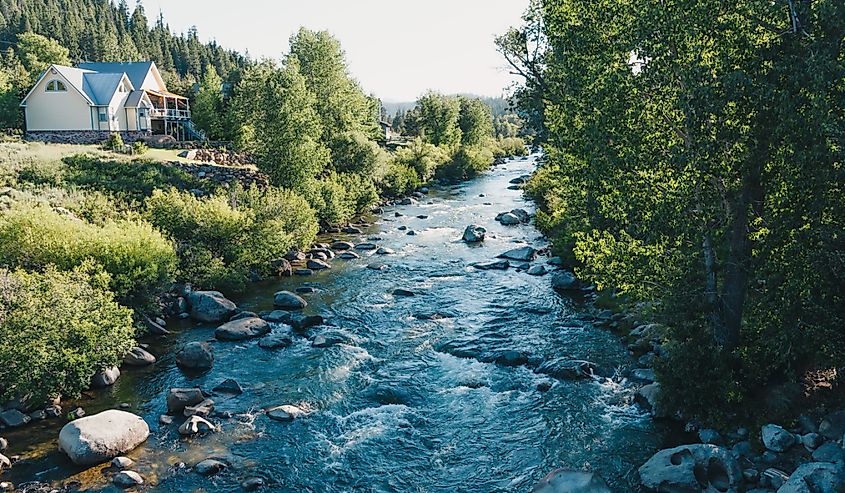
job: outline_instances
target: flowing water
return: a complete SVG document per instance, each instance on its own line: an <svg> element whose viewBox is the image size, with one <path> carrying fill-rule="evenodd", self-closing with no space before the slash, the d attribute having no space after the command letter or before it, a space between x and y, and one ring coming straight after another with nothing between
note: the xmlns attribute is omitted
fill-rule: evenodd
<svg viewBox="0 0 845 493"><path fill-rule="evenodd" d="M610 369L632 364L622 344L609 332L592 326L587 305L551 291L548 276L534 277L518 271L480 271L469 266L521 245L545 246L545 241L531 225L503 227L494 221L496 213L518 207L532 209L519 190L507 190L509 180L534 170L535 157L511 161L463 185L434 190L418 204L387 209L363 235L347 238L357 242L376 235L376 243L395 250L395 254L349 261L334 259L332 270L310 277L285 278L255 285L236 300L241 308L254 311L271 310L274 291L309 284L321 289L307 296L307 313L321 313L352 342L318 350L305 338L297 338L291 347L268 352L254 342L213 342L214 369L200 376L187 376L175 367L173 353L184 342L213 339L213 327L184 325L168 338L148 342L160 361L144 370L127 369L114 387L80 402L89 414L124 403L147 420L153 433L147 443L129 454L147 481L147 491L238 491L243 478L264 477L271 491L313 492L524 492L556 466L595 470L617 491L636 491L636 468L661 446L665 435L632 400L632 388L622 380L556 380L525 367L489 363L505 351L516 351L534 361L560 357L589 360ZM58 426L54 420L8 434L12 453L24 457L4 480L78 481L91 490L113 490L100 466L86 470L72 466L56 449ZM240 382L246 393L234 398L215 397L216 409L234 413L232 419L219 419L221 433L189 439L179 438L175 425L159 426L157 417L166 412L165 394L169 388L199 386L207 391L228 377ZM274 422L258 411L269 406L293 403L309 410L309 416L290 423ZM190 466L206 457L223 457L234 466L214 477L206 478L190 471ZM472 222L488 228L488 240L475 247L459 241L464 227ZM382 272L365 268L376 257L390 267ZM394 288L410 289L415 297L394 297ZM410 236L398 227L405 226L418 234Z"/></svg>

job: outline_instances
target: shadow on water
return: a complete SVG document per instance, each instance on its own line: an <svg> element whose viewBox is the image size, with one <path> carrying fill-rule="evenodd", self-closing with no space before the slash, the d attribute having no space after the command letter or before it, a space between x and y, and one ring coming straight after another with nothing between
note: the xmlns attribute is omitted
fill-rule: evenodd
<svg viewBox="0 0 845 493"><path fill-rule="evenodd" d="M589 360L610 369L632 364L623 346L611 333L592 327L580 303L551 291L548 277L534 277L513 269L480 271L469 266L521 245L543 246L547 243L531 225L503 226L493 220L498 212L531 207L518 190L507 190L509 180L533 170L534 158L509 161L474 181L439 189L414 205L388 208L363 235L347 238L359 242L367 238L396 252L382 257L364 251L358 260L334 259L331 270L308 278L288 278L257 283L235 300L243 310L271 310L274 291L308 284L319 289L307 297L306 313L322 313L348 343L317 349L305 338L297 338L291 347L274 351L261 350L255 342L212 342L215 368L201 375L185 375L175 367L174 349L191 340L213 340L213 328L173 320L174 335L147 340L159 360L151 369L127 369L114 387L64 405L66 412L81 404L89 414L125 403L149 422L152 434L148 442L129 454L146 480L146 491L236 491L244 478L262 476L273 491L345 492L483 492L529 491L537 480L556 467L596 470L618 491L636 491L636 467L662 445L666 433L632 403L632 389L623 383L608 381L563 381L533 372L530 364L557 357ZM52 420L7 434L13 453L22 456L6 480L79 481L91 491L114 491L101 467L76 469L55 447L60 424ZM231 412L231 418L218 418L222 433L190 439L179 438L175 425L159 426L157 417L166 412L165 393L171 387L198 386L208 390L228 377L239 381L246 391L236 398L215 397L216 410ZM288 423L273 422L258 411L268 406L295 403L310 411L307 417ZM233 465L218 476L203 478L189 468L206 457L221 457ZM474 222L489 230L484 244L469 246L458 240L465 226ZM376 258L390 267L382 272L365 268ZM395 288L411 289L415 296L393 296Z"/></svg>

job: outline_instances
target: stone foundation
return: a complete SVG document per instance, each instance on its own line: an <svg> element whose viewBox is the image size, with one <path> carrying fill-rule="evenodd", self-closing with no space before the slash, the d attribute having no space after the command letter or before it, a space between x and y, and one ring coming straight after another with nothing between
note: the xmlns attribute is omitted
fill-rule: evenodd
<svg viewBox="0 0 845 493"><path fill-rule="evenodd" d="M90 130L69 130L65 131L26 131L26 140L38 141L49 143L78 144L98 144L103 142L108 138L111 133L119 133L126 144L131 143L137 140L148 140L151 136L151 132L147 131L125 131L117 132Z"/></svg>

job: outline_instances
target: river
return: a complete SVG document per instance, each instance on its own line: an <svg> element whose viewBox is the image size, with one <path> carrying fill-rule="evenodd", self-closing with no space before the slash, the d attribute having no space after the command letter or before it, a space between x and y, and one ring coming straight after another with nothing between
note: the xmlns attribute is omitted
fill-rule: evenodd
<svg viewBox="0 0 845 493"><path fill-rule="evenodd" d="M456 186L436 188L418 204L388 208L363 235L340 238L362 241L368 237L396 253L378 258L390 267L382 272L365 268L373 259L332 260L333 269L310 277L283 278L256 284L234 300L245 310L271 310L274 291L309 284L320 290L307 296L307 313L321 313L353 342L318 350L301 337L289 348L268 352L254 342L212 342L216 360L211 372L190 377L175 367L174 350L188 341L213 339L213 327L172 321L173 335L147 343L160 360L147 370L126 369L116 385L79 401L89 414L124 403L147 420L153 433L147 443L129 454L147 483L142 489L159 492L238 492L242 479L258 476L268 481L270 491L311 492L524 492L555 467L595 470L617 491L636 491L636 468L663 445L667 433L632 402L633 389L623 381L556 380L523 366L506 366L485 362L502 351L518 351L535 359L562 357L590 360L605 368L626 367L632 363L622 343L610 332L591 326L587 304L551 291L548 276L533 277L518 271L475 270L470 265L526 243L541 247L547 243L532 225L502 226L493 220L497 213L517 207L532 209L519 190L508 190L509 180L534 170L536 155L503 164L475 179ZM5 434L11 445L8 453L24 457L3 480L80 481L87 489L113 491L100 467L84 470L75 467L55 449L59 425L54 419ZM216 410L233 412L232 419L216 419L223 427L221 433L189 439L179 437L175 425L159 426L157 417L166 412L165 394L170 387L212 388L228 377L239 381L246 391L235 398L215 398ZM270 405L299 404L310 414L291 423L274 422L258 411ZM210 456L224 457L233 467L208 479L190 471L190 465ZM488 228L488 240L476 247L459 241L464 227L472 222ZM414 297L393 297L395 287L414 291ZM418 233L410 237L401 225Z"/></svg>

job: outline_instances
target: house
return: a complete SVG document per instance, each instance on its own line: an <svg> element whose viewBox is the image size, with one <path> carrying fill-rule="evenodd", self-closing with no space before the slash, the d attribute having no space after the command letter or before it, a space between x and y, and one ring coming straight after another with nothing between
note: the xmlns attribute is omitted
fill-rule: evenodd
<svg viewBox="0 0 845 493"><path fill-rule="evenodd" d="M382 130L385 141L389 141L393 137L394 133L392 129L392 125L388 122L381 120L379 124Z"/></svg>
<svg viewBox="0 0 845 493"><path fill-rule="evenodd" d="M145 139L153 135L170 135L179 140L203 139L203 135L193 127L188 99L169 92L155 62L84 62L75 67L50 65L19 105L24 108L27 138L51 142L94 143L104 140L111 133L120 132L126 141Z"/></svg>

